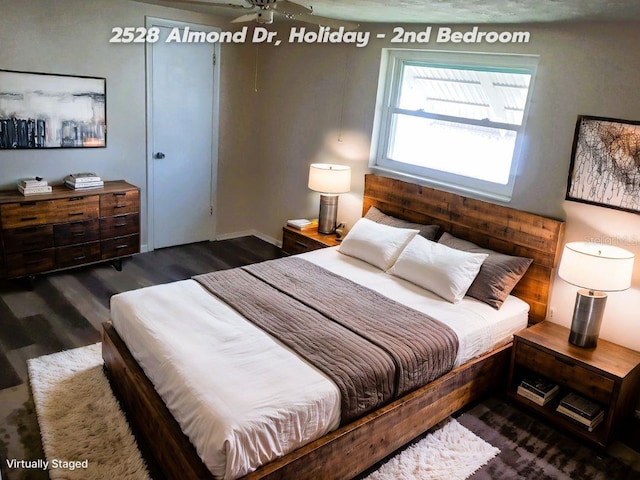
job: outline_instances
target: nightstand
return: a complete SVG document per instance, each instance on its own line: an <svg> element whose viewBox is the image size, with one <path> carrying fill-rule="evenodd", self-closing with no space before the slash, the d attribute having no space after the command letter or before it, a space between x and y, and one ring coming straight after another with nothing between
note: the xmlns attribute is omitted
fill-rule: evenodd
<svg viewBox="0 0 640 480"><path fill-rule="evenodd" d="M568 342L569 332L568 328L545 321L515 334L513 346L507 393L510 398L571 434L599 448L606 447L624 422L630 418L636 405L640 391L640 353L630 349L600 339L596 348L587 349L576 347ZM572 391L601 405L605 412L604 421L591 432L581 425L556 412L556 408L563 397ZM522 378L532 372L560 385L560 393L545 406L540 406L517 393L517 388Z"/></svg>
<svg viewBox="0 0 640 480"><path fill-rule="evenodd" d="M323 248L332 247L341 244L336 238L336 234L322 234L318 233L317 228L318 227L304 230L300 230L287 226L283 227L283 238L282 249L285 253L293 255Z"/></svg>

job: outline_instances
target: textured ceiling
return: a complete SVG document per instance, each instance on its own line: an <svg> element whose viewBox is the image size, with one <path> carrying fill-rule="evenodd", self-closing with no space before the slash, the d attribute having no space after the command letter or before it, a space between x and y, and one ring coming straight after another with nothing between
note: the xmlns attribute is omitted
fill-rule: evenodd
<svg viewBox="0 0 640 480"><path fill-rule="evenodd" d="M294 0L304 6L312 6L316 15L359 22L410 23L512 23L603 20L610 21L640 21L640 0L402 0L398 1L378 0ZM235 9L185 3L175 0L138 0L147 3L151 3L225 16L239 16L239 11ZM241 0L202 0L212 3L247 5Z"/></svg>

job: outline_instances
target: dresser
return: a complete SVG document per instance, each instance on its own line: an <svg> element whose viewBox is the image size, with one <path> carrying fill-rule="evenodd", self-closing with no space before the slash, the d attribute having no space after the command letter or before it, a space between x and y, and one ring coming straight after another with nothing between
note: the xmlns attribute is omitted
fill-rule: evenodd
<svg viewBox="0 0 640 480"><path fill-rule="evenodd" d="M113 260L120 269L122 258L140 252L140 193L139 188L124 181L110 181L105 183L103 188L80 191L63 186L53 186L53 193L25 196L16 191L0 191L0 278L30 277L41 273L103 261Z"/></svg>

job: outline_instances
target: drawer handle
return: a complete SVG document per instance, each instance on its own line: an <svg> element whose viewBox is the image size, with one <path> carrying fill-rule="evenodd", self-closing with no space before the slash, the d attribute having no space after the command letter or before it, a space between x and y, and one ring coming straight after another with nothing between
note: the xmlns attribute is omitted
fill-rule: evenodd
<svg viewBox="0 0 640 480"><path fill-rule="evenodd" d="M85 197L81 197L75 196L77 197L71 197L67 200L72 201L78 201L83 199Z"/></svg>
<svg viewBox="0 0 640 480"><path fill-rule="evenodd" d="M25 247L28 247L40 245L43 242L39 241L26 241L28 242L24 242L21 244Z"/></svg>
<svg viewBox="0 0 640 480"><path fill-rule="evenodd" d="M126 196L126 192L117 192L112 194L115 196Z"/></svg>
<svg viewBox="0 0 640 480"><path fill-rule="evenodd" d="M20 206L35 206L36 204L36 202L31 201L29 202L20 202Z"/></svg>
<svg viewBox="0 0 640 480"><path fill-rule="evenodd" d="M37 259L35 260L25 261L24 264L25 266L29 265L34 265L38 264L42 262L42 259Z"/></svg>
<svg viewBox="0 0 640 480"><path fill-rule="evenodd" d="M124 208L128 206L125 204L117 204L112 207L115 209L120 208Z"/></svg>
<svg viewBox="0 0 640 480"><path fill-rule="evenodd" d="M33 216L31 217L22 217L21 220L22 221L24 222L29 221L37 220L38 218L37 216Z"/></svg>
<svg viewBox="0 0 640 480"><path fill-rule="evenodd" d="M85 236L86 232L82 231L83 232L74 232L73 235L75 237Z"/></svg>
<svg viewBox="0 0 640 480"><path fill-rule="evenodd" d="M308 245L300 241L295 241L295 244L299 246L304 248L308 248Z"/></svg>
<svg viewBox="0 0 640 480"><path fill-rule="evenodd" d="M566 365L573 367L574 365L572 362L561 357L554 356L555 360Z"/></svg>
<svg viewBox="0 0 640 480"><path fill-rule="evenodd" d="M117 249L121 249L126 248L129 246L126 244L122 244L124 245L118 245L114 248Z"/></svg>
<svg viewBox="0 0 640 480"><path fill-rule="evenodd" d="M70 218L71 217L76 216L80 216L84 215L84 212L71 212L73 213L69 213Z"/></svg>
<svg viewBox="0 0 640 480"><path fill-rule="evenodd" d="M73 257L73 259L71 260L77 261L82 260L86 258L86 255L80 255L82 256Z"/></svg>
<svg viewBox="0 0 640 480"><path fill-rule="evenodd" d="M118 224L114 224L114 228L125 227L128 225L125 223L120 223Z"/></svg>

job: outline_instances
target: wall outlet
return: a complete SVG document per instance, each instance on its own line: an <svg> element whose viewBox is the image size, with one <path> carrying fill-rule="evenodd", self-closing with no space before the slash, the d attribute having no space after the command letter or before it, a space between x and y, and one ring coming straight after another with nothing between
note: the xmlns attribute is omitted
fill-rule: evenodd
<svg viewBox="0 0 640 480"><path fill-rule="evenodd" d="M550 307L549 310L549 320L553 319L555 311L556 310L552 307Z"/></svg>

